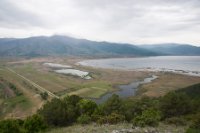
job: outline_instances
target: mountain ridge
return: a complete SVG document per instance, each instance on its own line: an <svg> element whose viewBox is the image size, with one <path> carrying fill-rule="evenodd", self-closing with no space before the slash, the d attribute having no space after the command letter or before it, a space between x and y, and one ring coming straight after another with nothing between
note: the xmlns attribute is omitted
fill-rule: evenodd
<svg viewBox="0 0 200 133"><path fill-rule="evenodd" d="M200 47L189 45L180 45L172 43L167 45L135 45L127 43L117 43L102 41L101 42L84 39L79 39L67 36L55 35L53 36L37 36L25 38L0 38L0 56L45 56L64 55L71 56L69 55L76 56L87 56L110 57L124 57L147 56L170 55L200 55Z"/></svg>

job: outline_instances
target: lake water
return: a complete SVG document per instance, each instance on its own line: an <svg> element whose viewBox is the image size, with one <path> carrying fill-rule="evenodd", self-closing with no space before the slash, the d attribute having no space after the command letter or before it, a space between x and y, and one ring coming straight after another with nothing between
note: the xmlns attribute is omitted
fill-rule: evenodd
<svg viewBox="0 0 200 133"><path fill-rule="evenodd" d="M86 66L88 66L100 68L121 69L124 70L140 70L159 71L166 71L178 73L183 74L191 75L196 76L200 76L200 56L157 56L155 57L150 57L130 58L117 58L103 59L87 60L80 62L78 62L78 64Z"/></svg>

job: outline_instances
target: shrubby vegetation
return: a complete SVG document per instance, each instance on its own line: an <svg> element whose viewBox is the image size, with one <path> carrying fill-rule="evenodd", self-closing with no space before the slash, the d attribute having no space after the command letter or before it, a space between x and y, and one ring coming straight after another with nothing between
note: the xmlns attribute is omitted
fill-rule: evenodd
<svg viewBox="0 0 200 133"><path fill-rule="evenodd" d="M160 112L154 109L146 109L148 110L144 110L141 115L139 115L134 118L133 119L133 123L134 125L143 127L147 125L148 126L158 126L160 119L161 119Z"/></svg>
<svg viewBox="0 0 200 133"><path fill-rule="evenodd" d="M37 115L34 115L29 117L24 120L16 119L9 119L0 121L0 133L13 133L11 132L18 133L35 133L39 132L44 131L47 129L47 125L41 116Z"/></svg>
<svg viewBox="0 0 200 133"><path fill-rule="evenodd" d="M48 96L48 93L46 92L42 92L44 93L40 93L40 95L43 100L47 100Z"/></svg>
<svg viewBox="0 0 200 133"><path fill-rule="evenodd" d="M39 110L38 110L37 114L29 117L24 120L11 120L11 119L0 121L0 132L7 133L11 132L11 130L17 133L32 133L44 131L49 127L51 128L54 127L68 126L74 123L87 124L93 122L100 124L114 124L124 122L128 122L133 124L133 126L142 126L140 127L149 126L158 126L160 122L164 122L168 124L173 124L177 126L181 125L190 125L186 133L199 133L200 129L200 118L199 107L195 107L200 103L200 97L192 96L195 95L186 89L183 89L179 91L171 92L164 96L159 98L152 98L144 97L136 99L121 99L118 95L114 95L108 99L105 103L98 105L94 102L90 100L81 98L81 97L73 95L72 96L68 96L62 99L53 99L49 101ZM193 87L188 87L192 90L196 89L200 89L200 84Z"/></svg>

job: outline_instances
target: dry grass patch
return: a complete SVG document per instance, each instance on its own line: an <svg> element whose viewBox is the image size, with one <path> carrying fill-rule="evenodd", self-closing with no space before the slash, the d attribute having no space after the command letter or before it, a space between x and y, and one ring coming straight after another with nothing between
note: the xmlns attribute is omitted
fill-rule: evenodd
<svg viewBox="0 0 200 133"><path fill-rule="evenodd" d="M200 83L200 77L189 76L185 75L169 73L160 73L159 75L158 73L159 78L150 83L142 85L139 90L138 89L139 94L145 95L153 97L157 97L162 96L169 92L170 91L176 90L182 88L198 83Z"/></svg>

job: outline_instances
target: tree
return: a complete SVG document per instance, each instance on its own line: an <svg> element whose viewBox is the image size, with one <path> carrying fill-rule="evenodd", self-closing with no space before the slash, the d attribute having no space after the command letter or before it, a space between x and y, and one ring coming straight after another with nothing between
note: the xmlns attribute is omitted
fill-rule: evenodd
<svg viewBox="0 0 200 133"><path fill-rule="evenodd" d="M83 100L80 100L78 104L80 111L81 114L85 114L89 116L91 116L93 112L94 112L97 107L97 104L94 102L90 100L86 99L81 99Z"/></svg>
<svg viewBox="0 0 200 133"><path fill-rule="evenodd" d="M160 106L160 110L162 111L164 118L168 118L172 117L179 116L190 113L191 111L191 101L189 97L184 93L179 93L171 92L169 93L162 98L161 99Z"/></svg>
<svg viewBox="0 0 200 133"><path fill-rule="evenodd" d="M133 124L137 126L141 126L142 127L147 125L150 126L158 126L161 116L160 117L160 112L154 109L149 109L144 111L143 110L142 115L140 115L136 116L133 120Z"/></svg>
<svg viewBox="0 0 200 133"><path fill-rule="evenodd" d="M24 122L23 126L25 129L27 133L36 133L40 131L44 131L47 127L47 125L44 120L40 115L35 114L35 115L29 117L28 116Z"/></svg>
<svg viewBox="0 0 200 133"><path fill-rule="evenodd" d="M157 109L158 107L158 103L159 103L157 99L150 98L145 96L146 97L143 97L139 99L128 99L124 100L122 104L123 104L123 114L124 114L127 121L129 122L135 117L142 114L142 112L150 108Z"/></svg>
<svg viewBox="0 0 200 133"><path fill-rule="evenodd" d="M104 103L104 105L103 110L104 108L104 113L107 115L111 114L113 112L117 113L122 112L121 108L122 110L122 101L119 97L118 95L114 94Z"/></svg>
<svg viewBox="0 0 200 133"><path fill-rule="evenodd" d="M200 133L200 113L198 114L197 114L196 118L193 122L191 126L187 129L186 133Z"/></svg>
<svg viewBox="0 0 200 133"><path fill-rule="evenodd" d="M41 97L43 100L47 100L48 96L48 93L46 92L42 92L44 93L40 93Z"/></svg>
<svg viewBox="0 0 200 133"><path fill-rule="evenodd" d="M83 124L87 124L91 122L91 117L85 114L84 114L80 116L77 120L78 123Z"/></svg>
<svg viewBox="0 0 200 133"><path fill-rule="evenodd" d="M58 99L54 98L56 99L52 99L49 103L49 101L43 106L44 107L37 112L44 118L44 119L49 125L60 126L65 126L70 124L76 120L76 115L74 111L74 107L68 103L65 102L65 101Z"/></svg>
<svg viewBox="0 0 200 133"><path fill-rule="evenodd" d="M5 120L0 121L0 133L13 133L11 132L20 133L24 133L24 129L22 127L23 121L19 120L9 119Z"/></svg>

